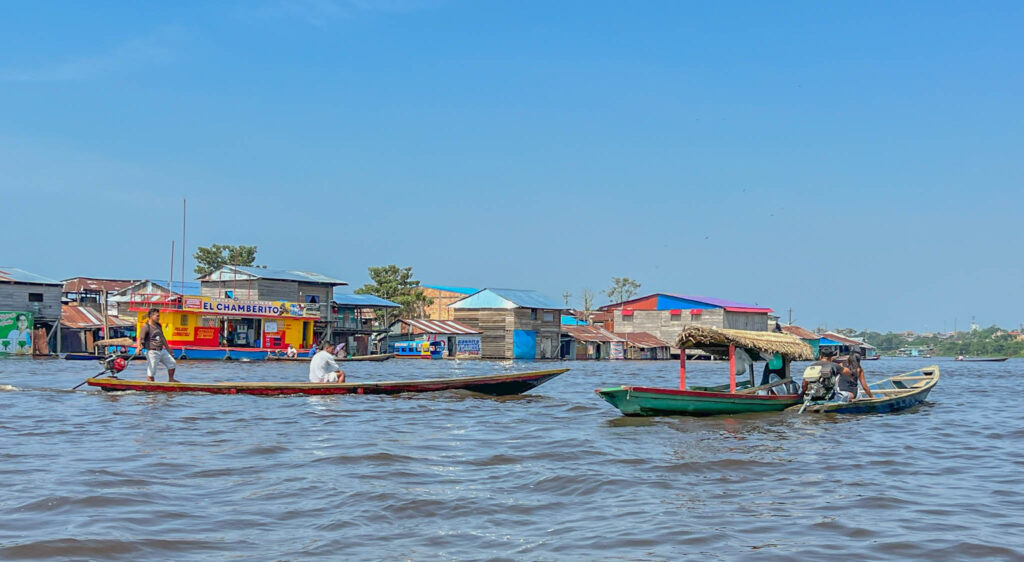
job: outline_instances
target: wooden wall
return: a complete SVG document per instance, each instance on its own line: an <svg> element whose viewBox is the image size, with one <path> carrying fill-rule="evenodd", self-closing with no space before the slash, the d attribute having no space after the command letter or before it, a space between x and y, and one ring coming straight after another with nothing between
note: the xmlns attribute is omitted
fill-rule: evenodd
<svg viewBox="0 0 1024 562"><path fill-rule="evenodd" d="M62 287L58 286L18 283L0 283L0 311L31 312L36 322L50 322L59 321L61 314L61 305ZM43 297L43 302L29 302L29 293L40 293Z"/></svg>

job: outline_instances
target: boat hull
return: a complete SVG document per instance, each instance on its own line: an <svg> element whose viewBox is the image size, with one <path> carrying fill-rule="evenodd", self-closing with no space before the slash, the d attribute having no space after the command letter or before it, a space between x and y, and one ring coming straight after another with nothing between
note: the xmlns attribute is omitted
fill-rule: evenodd
<svg viewBox="0 0 1024 562"><path fill-rule="evenodd" d="M376 382L357 382L328 384L310 383L251 382L193 383L152 382L111 378L91 378L86 381L89 385L108 391L132 391L170 393L177 392L194 392L222 394L275 395L298 395L398 394L461 390L495 396L520 394L536 387L569 370L560 369L545 371L440 379Z"/></svg>
<svg viewBox="0 0 1024 562"><path fill-rule="evenodd" d="M739 394L724 392L713 392L642 387L621 386L594 390L597 394L617 408L626 416L682 415L695 416L730 415L746 413L777 412L800 403L800 397L796 395L767 395Z"/></svg>
<svg viewBox="0 0 1024 562"><path fill-rule="evenodd" d="M1004 362L1008 360L1008 357L1003 357L999 358L958 358L954 361L967 362Z"/></svg>

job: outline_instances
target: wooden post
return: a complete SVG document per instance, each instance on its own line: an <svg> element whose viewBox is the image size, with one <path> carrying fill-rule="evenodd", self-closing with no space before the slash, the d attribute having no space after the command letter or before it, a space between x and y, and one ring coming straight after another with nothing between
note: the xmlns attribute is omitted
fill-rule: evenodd
<svg viewBox="0 0 1024 562"><path fill-rule="evenodd" d="M685 348L680 348L680 355L679 378L680 390L686 390L686 363Z"/></svg>
<svg viewBox="0 0 1024 562"><path fill-rule="evenodd" d="M735 393L736 391L735 357L735 346L730 344L729 349L729 364L730 374L729 378L730 386L730 393Z"/></svg>

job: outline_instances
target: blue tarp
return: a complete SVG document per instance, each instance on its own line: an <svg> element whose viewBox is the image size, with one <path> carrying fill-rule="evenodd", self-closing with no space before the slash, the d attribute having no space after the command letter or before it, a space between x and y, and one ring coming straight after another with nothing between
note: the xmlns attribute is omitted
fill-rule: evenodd
<svg viewBox="0 0 1024 562"><path fill-rule="evenodd" d="M513 345L514 343L513 355L515 359L536 359L536 331L522 330L514 330L513 335Z"/></svg>

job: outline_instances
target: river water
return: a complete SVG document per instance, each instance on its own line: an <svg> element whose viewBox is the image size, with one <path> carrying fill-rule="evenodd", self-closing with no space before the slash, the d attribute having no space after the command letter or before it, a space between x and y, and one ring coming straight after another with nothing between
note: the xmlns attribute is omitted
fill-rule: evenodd
<svg viewBox="0 0 1024 562"><path fill-rule="evenodd" d="M790 413L707 418L625 418L591 390L623 383L670 387L678 383L677 366L670 362L571 362L571 371L521 397L491 398L455 393L398 396L276 397L120 394L66 390L99 369L92 362L0 360L0 559L390 559L644 560L694 559L1024 559L1024 425L1017 386L1024 380L1024 359L1000 363L959 363L948 360L885 359L865 364L871 380L937 362L943 375L927 404L902 414L817 417ZM344 365L351 381L422 378L550 368L556 364L394 360ZM306 380L305 364L194 362L180 364L181 380ZM723 363L689 363L689 384L723 383L727 369ZM133 364L126 375L140 378L143 370Z"/></svg>

